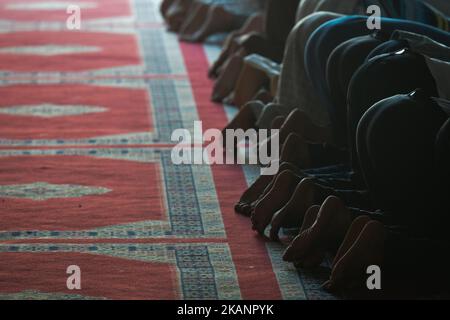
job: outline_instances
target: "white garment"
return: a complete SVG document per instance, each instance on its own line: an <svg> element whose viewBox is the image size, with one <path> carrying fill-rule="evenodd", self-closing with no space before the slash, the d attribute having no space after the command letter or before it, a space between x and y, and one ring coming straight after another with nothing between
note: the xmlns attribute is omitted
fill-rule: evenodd
<svg viewBox="0 0 450 320"><path fill-rule="evenodd" d="M307 75L304 60L305 49L307 41L312 33L325 22L341 17L341 15L328 12L320 12L310 15L298 22L288 37L278 89L278 93L275 101L283 107L282 115L287 115L293 110L297 108L306 113L314 123L326 126L329 122L314 121L317 119L328 119L330 115L322 108L318 107L320 104L319 100L313 89L312 85ZM281 115L268 107L261 117L265 120L258 121L265 126L270 125L272 119L270 119L273 114Z"/></svg>

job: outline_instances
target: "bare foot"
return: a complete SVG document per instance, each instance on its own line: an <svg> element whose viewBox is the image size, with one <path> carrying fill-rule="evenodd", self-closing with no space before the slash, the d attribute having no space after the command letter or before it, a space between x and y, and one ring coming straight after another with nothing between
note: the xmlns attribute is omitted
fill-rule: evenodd
<svg viewBox="0 0 450 320"><path fill-rule="evenodd" d="M309 151L309 145L302 137L295 133L291 133L287 138L284 143L281 152L280 157L280 161L285 162L289 162L294 164L301 168L309 168L311 165L311 159Z"/></svg>
<svg viewBox="0 0 450 320"><path fill-rule="evenodd" d="M180 40L185 40L185 38L190 36L201 28L202 24L205 22L205 18L209 10L209 6L203 3L199 2L194 2L191 8L189 16L184 22L180 28L179 32L179 36Z"/></svg>
<svg viewBox="0 0 450 320"><path fill-rule="evenodd" d="M163 0L160 6L160 11L161 15L165 18L167 12L170 7L171 7L175 0Z"/></svg>
<svg viewBox="0 0 450 320"><path fill-rule="evenodd" d="M241 197L239 201L235 206L235 211L248 216L250 212L243 209L247 206L250 206L251 203L257 200L260 194L264 191L267 186L274 178L273 176L261 175L244 193Z"/></svg>
<svg viewBox="0 0 450 320"><path fill-rule="evenodd" d="M262 13L255 13L248 18L244 24L236 33L237 37L247 33L256 32L264 32L265 24L265 15Z"/></svg>
<svg viewBox="0 0 450 320"><path fill-rule="evenodd" d="M276 212L271 222L270 238L276 242L278 239L279 230L283 227L298 227L302 222L306 212L312 205L320 205L321 201L317 200L317 191L319 187L316 184L312 178L305 178L298 184L289 200L280 210Z"/></svg>
<svg viewBox="0 0 450 320"><path fill-rule="evenodd" d="M224 104L232 106L236 106L237 108L237 106L234 102L235 92L232 91L228 96L223 99L223 104ZM241 107L243 106L239 106L239 108Z"/></svg>
<svg viewBox="0 0 450 320"><path fill-rule="evenodd" d="M288 116L284 124L280 129L280 141L285 141L290 133L295 133L301 136L306 140L310 142L320 143L327 142L331 140L330 134L328 129L314 125L309 119L307 115L298 109L294 109Z"/></svg>
<svg viewBox="0 0 450 320"><path fill-rule="evenodd" d="M278 116L272 121L271 125L271 129L275 129L279 130L283 125L286 120L287 119L283 116ZM259 144L260 148L266 150L270 150L269 148L271 144L271 140L274 138L278 138L279 139L279 132L270 136ZM281 146L280 155L281 157L281 152L283 148L285 141L283 141L279 140L279 144ZM270 103L268 104L267 104L269 108L278 106L274 103Z"/></svg>
<svg viewBox="0 0 450 320"><path fill-rule="evenodd" d="M215 84L213 89L212 100L215 102L222 102L222 100L230 94L231 94L235 87L238 78L240 74L243 63L243 57L239 54L234 54L226 64L224 70L217 80Z"/></svg>
<svg viewBox="0 0 450 320"><path fill-rule="evenodd" d="M302 171L297 167L289 163L281 163L278 172L265 189L258 197L255 201L251 202L248 206L246 204L243 209L249 216L253 212L260 201L271 191L273 187L277 177L284 171L291 171L293 172L302 179L305 178L305 177Z"/></svg>
<svg viewBox="0 0 450 320"><path fill-rule="evenodd" d="M213 34L223 32L227 32L238 29L240 26L236 24L236 19L235 15L226 10L223 6L215 4L217 5L211 5L207 13L206 19L198 30L190 34L185 34L183 40L195 42L200 42L205 40L209 36Z"/></svg>
<svg viewBox="0 0 450 320"><path fill-rule="evenodd" d="M192 5L192 0L175 0L172 4L168 9L166 13L166 21L168 25L169 31L172 31L177 32L180 28L189 10L191 3Z"/></svg>
<svg viewBox="0 0 450 320"><path fill-rule="evenodd" d="M219 57L210 69L208 74L210 78L217 78L219 75L219 71L230 56L239 50L240 46L236 39L248 33L253 32L260 32L260 33L264 31L264 21L265 19L263 14L258 13L249 17L248 19L242 28L233 32L228 36L226 40L222 51Z"/></svg>
<svg viewBox="0 0 450 320"><path fill-rule="evenodd" d="M274 118L271 124L271 129L276 130L280 128L284 122L285 121L285 117L281 116L277 116L279 117Z"/></svg>
<svg viewBox="0 0 450 320"><path fill-rule="evenodd" d="M234 94L233 104L239 107L252 100L252 99L264 85L268 83L268 77L264 72L257 69L251 65L247 63L243 63L243 66L236 84L235 95Z"/></svg>
<svg viewBox="0 0 450 320"><path fill-rule="evenodd" d="M239 201L235 206L235 211L244 215L251 215L252 203L256 202L258 199L264 196L266 191L268 192L272 186L272 184L276 179L277 175L273 176L266 175L262 175L244 192ZM299 173L298 168L288 163L282 163L279 168L279 173L288 170Z"/></svg>
<svg viewBox="0 0 450 320"><path fill-rule="evenodd" d="M384 254L384 245L386 238L386 231L384 226L380 222L372 220L365 225L359 236L351 247L337 263L333 269L329 280L324 286L325 289L334 292L338 290L361 287L365 285L367 276L366 272L368 267L372 265L382 266Z"/></svg>
<svg viewBox="0 0 450 320"><path fill-rule="evenodd" d="M300 228L299 234L313 226L314 223L316 222L321 206L317 205L314 205L309 208L305 214L305 217L302 224Z"/></svg>
<svg viewBox="0 0 450 320"><path fill-rule="evenodd" d="M302 225L300 229L299 234L312 227L316 220L321 206L316 205L309 208L305 215ZM319 251L315 252L317 253L313 253L309 256L301 261L294 262L294 266L301 268L308 268L320 264L324 257L323 253Z"/></svg>
<svg viewBox="0 0 450 320"><path fill-rule="evenodd" d="M257 231L263 236L266 228L270 223L274 214L290 199L292 193L297 185L302 179L292 171L287 170L279 174L276 179L272 188L256 206L254 211L251 216L253 226L253 230Z"/></svg>
<svg viewBox="0 0 450 320"><path fill-rule="evenodd" d="M229 144L226 138L226 130L234 130L241 129L245 131L249 129L255 128L257 119L256 119L254 110L259 109L263 110L264 106L261 102L257 101L252 101L247 104L240 109L238 113L228 125L222 130L223 140L223 144L225 148L229 148L236 149L236 141L231 146L231 141Z"/></svg>
<svg viewBox="0 0 450 320"><path fill-rule="evenodd" d="M236 35L233 32L227 39L224 46L218 58L209 69L208 76L213 79L216 79L220 74L220 70L233 54L237 51L238 51L239 47L235 40Z"/></svg>
<svg viewBox="0 0 450 320"><path fill-rule="evenodd" d="M354 243L367 223L371 221L370 217L366 216L359 216L354 220L349 228L345 237L335 256L331 267L334 268L337 263L350 248Z"/></svg>
<svg viewBox="0 0 450 320"><path fill-rule="evenodd" d="M327 249L337 247L342 242L347 231L351 223L351 217L349 212L340 199L335 197L328 197L321 207L316 220L312 226L299 234L290 245L284 254L283 259L290 262L306 260L312 256L317 256L317 252L321 252L323 257ZM323 261L317 261L317 266Z"/></svg>
<svg viewBox="0 0 450 320"><path fill-rule="evenodd" d="M265 104L268 104L273 102L274 101L274 97L272 96L270 92L265 89L260 89L262 90L258 91L256 95L254 96L252 100L257 100L261 101ZM278 127L281 128L281 127L282 126Z"/></svg>

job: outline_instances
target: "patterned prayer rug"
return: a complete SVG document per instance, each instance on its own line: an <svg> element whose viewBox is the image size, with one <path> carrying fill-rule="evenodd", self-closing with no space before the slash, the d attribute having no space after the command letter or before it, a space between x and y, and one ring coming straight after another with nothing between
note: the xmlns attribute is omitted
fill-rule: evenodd
<svg viewBox="0 0 450 320"><path fill-rule="evenodd" d="M207 76L209 50L205 46L179 43L175 34L167 33L158 12L158 0L0 0L0 299L332 299L319 288L328 270L312 274L299 272L281 260L283 246L266 242L251 231L249 219L234 214L233 206L250 180L254 178L254 168L234 166L176 166L171 163L171 132L179 128L193 129L194 120L202 120L204 128L222 128L227 121L226 109L209 101L212 85ZM68 30L66 8L70 3L81 7L81 30ZM81 268L81 290L69 290L67 286L67 266L76 265Z"/></svg>

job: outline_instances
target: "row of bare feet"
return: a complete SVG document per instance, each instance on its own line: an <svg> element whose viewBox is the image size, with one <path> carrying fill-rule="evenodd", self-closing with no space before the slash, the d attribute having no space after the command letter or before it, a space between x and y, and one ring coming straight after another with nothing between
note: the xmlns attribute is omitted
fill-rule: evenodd
<svg viewBox="0 0 450 320"><path fill-rule="evenodd" d="M324 288L331 291L360 286L364 281L365 269L370 265L378 265L382 263L385 232L383 225L363 215L352 221L350 212L339 198L335 197L330 189L321 186L312 179L305 176L300 169L309 167L308 143L312 141L328 141L322 129L311 126L299 111L295 110L287 118L281 117L274 119L271 127L280 129L279 136L281 148L279 173L274 176L261 176L243 195L235 208L237 212L250 217L253 229L263 236L270 225L269 238L279 242L279 233L282 228L299 228L299 233L290 243L283 257L285 261L294 263L297 267L312 268L321 264L327 252L337 252L333 261L330 279L324 284ZM209 5L192 0L164 0L161 6L161 11L171 31L178 32L180 39L184 41L197 42L203 41L209 36L215 33L233 31L226 40L222 51L219 57L210 69L209 76L217 79L213 89L212 100L218 102L224 101L232 104L234 99L234 89L243 67L243 60L248 53L245 49L259 45L260 38L258 34L263 31L264 19L262 14L252 15L243 26L237 26L235 16L219 5ZM251 110L243 108L227 129L247 129L255 126L255 122ZM266 102L271 101L271 97L265 92L259 92L257 99Z"/></svg>
<svg viewBox="0 0 450 320"><path fill-rule="evenodd" d="M332 271L329 280L322 286L327 290L334 291L357 288L366 284L365 280L367 267L371 265L381 265L383 256L383 249L385 238L384 225L365 216L361 216L352 221L352 217L349 210L339 198L332 195L332 191L317 184L314 179L305 177L296 166L285 162L280 167L279 173L275 177L262 176L244 193L235 208L237 212L246 215L250 215L253 229L266 238L266 229L270 228L267 236L274 241L279 241L279 233L281 228L299 228L299 233L295 238L288 240L289 245L284 254L283 259L303 268L313 268L322 264L327 252L337 252L331 267Z"/></svg>
<svg viewBox="0 0 450 320"><path fill-rule="evenodd" d="M257 42L263 37L259 35L264 31L264 15L260 13L251 14L245 22L242 21L242 17L226 10L223 6L216 4L206 4L200 1L190 0L164 0L161 6L161 12L167 24L170 31L177 32L180 40L191 42L201 42L205 40L210 36L217 33L230 33L225 42L220 55L214 64L210 69L209 74L210 77L216 79L211 99L216 102L225 102L229 104L234 104L234 97L233 93L242 69L245 56L247 56L249 47L258 46ZM267 90L263 90L255 95L250 96L268 101L272 99ZM240 89L245 91L245 87Z"/></svg>
<svg viewBox="0 0 450 320"><path fill-rule="evenodd" d="M178 33L180 39L184 41L197 42L203 41L208 37L216 33L224 33L232 31L241 27L238 23L236 15L228 11L222 6L218 4L207 4L201 1L189 0L164 0L161 5L161 12L168 26L169 30Z"/></svg>

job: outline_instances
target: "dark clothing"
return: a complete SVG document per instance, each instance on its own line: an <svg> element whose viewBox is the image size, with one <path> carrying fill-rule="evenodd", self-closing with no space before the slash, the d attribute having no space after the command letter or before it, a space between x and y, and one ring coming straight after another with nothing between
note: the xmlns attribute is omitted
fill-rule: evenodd
<svg viewBox="0 0 450 320"><path fill-rule="evenodd" d="M368 55L366 60L369 60L383 54L396 52L408 47L409 45L407 41L395 40L390 40L385 42L377 47Z"/></svg>
<svg viewBox="0 0 450 320"><path fill-rule="evenodd" d="M426 91L430 96L437 96L437 91L435 81L431 74L423 57L404 48L402 51L378 56L370 60L357 71L351 82L349 87L347 116L348 140L351 159L351 166L355 172L359 174L359 163L357 157L355 139L357 126L363 114L373 105L377 102L397 94L404 94L412 91L417 88L421 88Z"/></svg>
<svg viewBox="0 0 450 320"><path fill-rule="evenodd" d="M327 62L333 50L342 43L352 38L365 35L373 32L366 27L367 17L355 16L341 18L325 23L312 34L307 43L305 54L305 65L308 77L311 81L315 92L322 104L317 108L323 108L327 110L332 124L336 123L336 120L331 118L335 113L334 110L335 106L328 90L326 76L326 70ZM405 20L396 19L382 18L382 32L389 35L396 30L402 30L424 35L436 41L446 45L450 45L450 38L448 33L433 27L419 23Z"/></svg>
<svg viewBox="0 0 450 320"><path fill-rule="evenodd" d="M349 84L354 74L365 61L367 57L372 51L383 43L388 40L388 37L382 33L378 32L374 34L353 38L343 43L333 50L327 62L327 71L326 75L327 81L327 85L330 96L334 104L334 108L330 111L334 114L330 117L334 119L333 128L334 138L338 146L347 146L347 136L346 122L347 112L347 93Z"/></svg>
<svg viewBox="0 0 450 320"><path fill-rule="evenodd" d="M278 63L282 63L286 42L289 34L294 27L297 8L301 0L268 0L266 6L265 12L266 20L264 34L258 35L253 35L250 41L243 44L248 54L259 54L272 60Z"/></svg>
<svg viewBox="0 0 450 320"><path fill-rule="evenodd" d="M447 113L422 90L406 95L398 95L382 100L371 107L362 117L357 130L357 151L363 175L369 191L345 191L326 188L326 193L338 196L347 204L358 208L350 208L353 218L365 215L384 224L388 230L388 235L384 249L383 278L385 284L383 288L395 292L407 288L409 294L414 297L421 296L424 289L437 293L450 285L450 257L448 253L450 249L450 205L447 199L450 188L450 120ZM359 209L371 202L381 210ZM317 195L317 204L324 199L325 195ZM323 176L316 176L320 182Z"/></svg>
<svg viewBox="0 0 450 320"><path fill-rule="evenodd" d="M448 289L450 282L449 268L450 264L450 236L448 231L450 226L450 208L448 197L450 178L448 166L450 158L450 122L448 118L439 130L439 125L446 117L436 104L432 102L426 97L420 96L397 96L379 103L373 107L364 115L358 130L358 151L368 183L382 203L398 209L389 215L383 213L371 214L371 218L379 220L388 226L388 235L384 248L384 263L383 267L386 283L396 289L407 288L412 295L419 296L423 294L420 290L429 290L433 293Z"/></svg>
<svg viewBox="0 0 450 320"><path fill-rule="evenodd" d="M402 296L406 293L412 298L423 297L430 298L430 295L437 294L444 292L448 294L448 288L450 284L450 271L449 273L450 259L449 255L450 249L450 241L436 240L432 238L409 235L405 230L396 228L389 228L387 240L385 241L384 250L383 277L385 285L383 289L399 292Z"/></svg>
<svg viewBox="0 0 450 320"><path fill-rule="evenodd" d="M412 230L423 231L427 229L426 236L433 232L431 225L427 228L432 219L424 218L424 212L427 212L434 203L441 203L442 199L436 198L436 180L433 174L435 160L434 155L435 143L437 134L448 117L445 112L422 91L407 95L398 95L381 101L369 109L362 118L358 126L357 137L357 145L358 157L364 179L374 203L384 211L395 213L395 224L405 226ZM444 218L437 211L430 213L437 217Z"/></svg>
<svg viewBox="0 0 450 320"><path fill-rule="evenodd" d="M268 43L269 46L273 46L273 54L272 58L277 62L281 62L283 58L284 50L288 36L295 24L296 20L296 14L300 1L301 0L269 0L267 5L266 16L266 21L265 32Z"/></svg>
<svg viewBox="0 0 450 320"><path fill-rule="evenodd" d="M434 79L431 74L422 56L405 49L400 52L381 55L374 58L363 64L355 73L349 86L348 97L348 105L345 113L346 117L342 115L343 121L339 126L347 128L347 146L351 161L349 166L353 174L347 173L347 177L351 178L350 183L349 181L344 185L339 181L334 180L324 181L327 177L322 177L321 184L338 189L351 190L349 189L362 190L368 189L362 178L356 146L356 131L361 118L368 109L381 100L385 99L400 93L408 93L418 88L422 88L430 95L436 95L437 91ZM357 206L352 202L356 202L360 208L369 209L373 209L373 202L367 202L363 207L359 195L355 195L357 200L352 201L351 192L346 192L345 197L349 201L345 203L350 206Z"/></svg>
<svg viewBox="0 0 450 320"><path fill-rule="evenodd" d="M450 122L447 115L430 96L437 96L436 84L423 56L412 52L405 41L391 40L377 45L366 37L348 41L349 39L367 34L365 26L366 19L347 17L330 22L318 29L309 40L306 51L305 62L309 76L317 93L329 111L332 124L341 133L347 129L347 141L351 157L351 168L357 172L357 178L352 177L353 182L362 180L362 190L356 187L342 190L325 174L314 175L320 185L325 187L324 193L338 196L346 203L354 217L366 215L388 227L388 238L385 244L385 261L383 273L387 280L410 286L411 282L418 288L438 288L440 283L447 287L450 283L450 257L448 253L450 249L450 205L447 199L450 188ZM450 34L426 26L405 21L386 19L383 23L383 32L389 33L397 28L426 35L446 45L450 43ZM345 175L345 167L331 175ZM349 90L345 93L346 81L350 76ZM323 200L324 195L317 195L317 203ZM411 94L407 94L417 88L423 88ZM352 70L359 64L358 71Z"/></svg>

